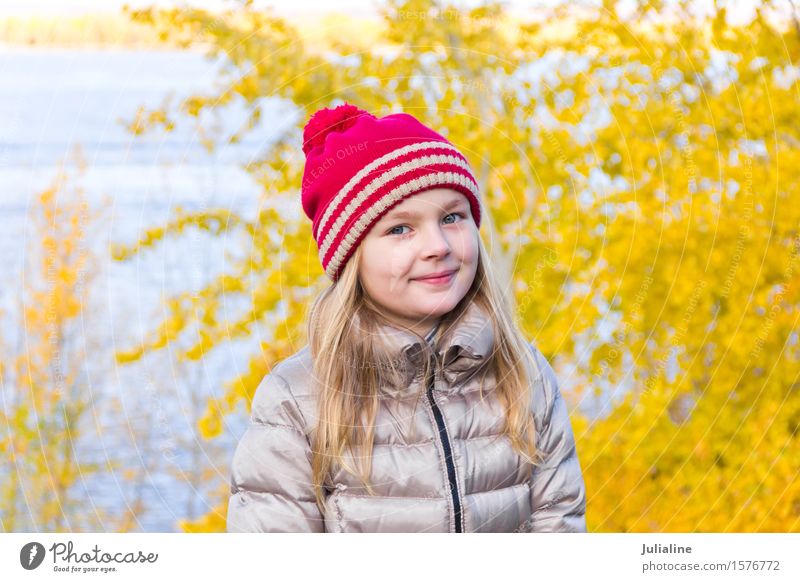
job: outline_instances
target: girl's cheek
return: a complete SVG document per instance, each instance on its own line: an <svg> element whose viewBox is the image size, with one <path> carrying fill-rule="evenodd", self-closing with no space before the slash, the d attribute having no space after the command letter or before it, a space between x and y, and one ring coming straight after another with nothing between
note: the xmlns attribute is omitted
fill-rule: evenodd
<svg viewBox="0 0 800 582"><path fill-rule="evenodd" d="M403 277L408 273L412 258L409 254L401 249L395 248L388 249L384 257L384 269L388 264L388 269L389 275L393 278L399 278Z"/></svg>
<svg viewBox="0 0 800 582"><path fill-rule="evenodd" d="M464 263L470 263L477 260L478 254L478 244L476 238L478 235L474 232L465 232L460 242L461 258Z"/></svg>

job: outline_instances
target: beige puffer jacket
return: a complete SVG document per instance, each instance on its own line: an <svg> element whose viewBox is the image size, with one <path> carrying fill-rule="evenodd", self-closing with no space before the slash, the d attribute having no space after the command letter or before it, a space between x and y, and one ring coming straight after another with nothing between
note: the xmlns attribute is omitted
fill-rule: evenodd
<svg viewBox="0 0 800 582"><path fill-rule="evenodd" d="M494 337L490 320L474 303L456 329L436 347L437 369L431 385L421 377L420 346L415 336L391 327L382 328L388 343L406 365L408 382L400 386L386 386L377 417L371 478L376 495L370 497L359 480L341 469L333 476L324 516L315 505L311 476L309 435L315 423L315 396L308 380L313 369L308 345L275 366L258 387L252 405L251 422L234 453L227 521L228 532L585 532L585 487L565 402L560 393L554 372L539 350L531 346L541 370L534 383L532 403L539 438L537 445L547 458L538 468L526 463L514 452L507 437L495 438L500 432L503 412L490 386L482 401L475 373L492 348ZM415 391L428 388L414 411ZM414 432L407 429L413 416Z"/></svg>

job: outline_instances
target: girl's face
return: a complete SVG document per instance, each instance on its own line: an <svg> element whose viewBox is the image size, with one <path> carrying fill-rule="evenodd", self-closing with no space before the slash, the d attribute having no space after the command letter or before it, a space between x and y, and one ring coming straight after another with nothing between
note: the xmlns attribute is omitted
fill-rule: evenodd
<svg viewBox="0 0 800 582"><path fill-rule="evenodd" d="M448 188L438 188L425 191L405 199L376 222L361 243L362 248L358 266L360 281L371 298L385 309L386 316L405 325L423 335L429 331L440 317L451 311L470 289L476 273L478 258L478 230L472 216L467 198L459 192ZM441 273L445 275L434 279L429 276Z"/></svg>

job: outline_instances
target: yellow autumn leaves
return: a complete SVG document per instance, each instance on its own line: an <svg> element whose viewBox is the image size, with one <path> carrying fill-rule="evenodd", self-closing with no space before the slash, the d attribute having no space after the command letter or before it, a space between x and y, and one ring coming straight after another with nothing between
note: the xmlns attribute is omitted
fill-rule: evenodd
<svg viewBox="0 0 800 582"><path fill-rule="evenodd" d="M178 115L193 117L235 101L246 103L250 117L235 139L271 127L263 99L277 98L297 109L295 123L244 167L264 190L255 215L247 218L224 208L177 214L169 224L146 228L138 244L113 249L120 262L193 228L219 237L241 236L244 254L201 290L177 294L166 302L166 318L153 323L146 342L118 345L120 365L190 338L176 356L192 365L229 341L266 329L270 335L208 403L197 428L205 439L215 440L225 431L225 416L250 401L265 372L305 342L304 314L312 297L327 285L299 198L303 161L299 138L304 119L318 108L346 100L381 115L404 109L443 133L471 158L490 216L480 231L498 269L514 292L521 327L553 363L570 407L588 494L589 531L800 531L800 461L797 454L800 423L800 203L800 31L790 22L774 20L766 3L746 25L731 25L724 9L699 18L684 1L665 6L641 4L630 14L618 15L614 3L578 11L563 5L530 24L513 20L498 4L471 10L425 0L387 2L368 42L332 34L328 54L302 38L304 31L247 5L223 15L201 11L131 11L132 17L167 38L174 34L225 58L232 72L214 95L193 95L177 106L135 111L129 128L136 135L156 126L169 130ZM223 531L227 490L220 488L217 506L200 520L180 523L186 531ZM17 427L18 451L30 446L19 410L4 421ZM54 307L61 317L73 317L79 307L65 296ZM65 286L74 284L69 266L52 264ZM232 318L222 308L232 298L248 306ZM46 347L36 347L28 356L47 362ZM295 212L277 210L288 202Z"/></svg>
<svg viewBox="0 0 800 582"><path fill-rule="evenodd" d="M723 8L708 17L696 17L687 2L666 6L642 4L623 18L612 3L577 11L563 4L531 25L513 22L495 5L470 11L427 0L386 3L378 40L366 47L341 36L332 46L342 59L329 59L302 47L300 30L274 24L256 27L257 12L246 9L236 14L241 30L211 26L219 17L201 13L162 16L163 29L195 33L238 68L240 77L219 93L226 100L232 91L258 111L265 96L291 100L301 112L296 133L286 135L248 167L264 189L264 201L289 196L297 200L302 162L296 137L303 119L319 106L343 99L380 114L404 109L441 131L471 157L492 216L482 231L497 267L515 291L522 328L555 363L571 408L588 489L588 524L592 531L797 531L800 526L799 462L789 452L796 447L800 408L797 325L800 150L797 58L800 54L798 28L774 20L766 4L747 25L731 25ZM257 260L247 267L251 293L277 333L266 356L256 353L257 372L226 388L227 403L252 394L262 372L299 345L303 308L321 285L313 244L303 220L252 224L252 236L281 233L277 261ZM220 423L207 421L204 431L215 435Z"/></svg>

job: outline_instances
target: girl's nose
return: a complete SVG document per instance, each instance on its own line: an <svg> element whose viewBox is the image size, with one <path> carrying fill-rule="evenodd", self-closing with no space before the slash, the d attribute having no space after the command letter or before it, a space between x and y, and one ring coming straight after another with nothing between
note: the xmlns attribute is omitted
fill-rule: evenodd
<svg viewBox="0 0 800 582"><path fill-rule="evenodd" d="M423 249L426 255L431 256L446 256L451 250L450 245L445 235L439 226L435 226L430 228L425 229L425 235L423 243Z"/></svg>

